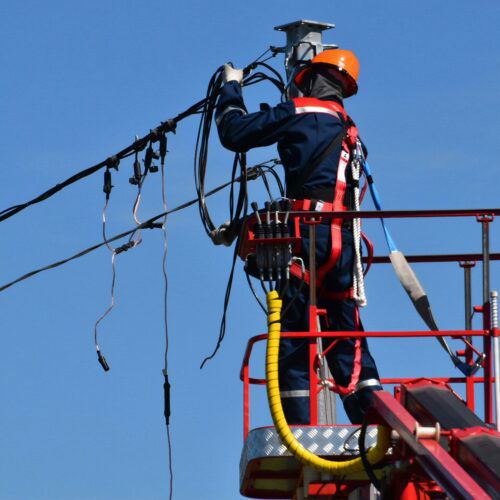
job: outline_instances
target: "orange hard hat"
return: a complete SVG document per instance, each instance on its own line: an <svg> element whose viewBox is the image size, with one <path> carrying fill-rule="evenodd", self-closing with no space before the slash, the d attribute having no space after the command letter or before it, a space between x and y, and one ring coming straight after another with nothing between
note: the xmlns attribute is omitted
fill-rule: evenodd
<svg viewBox="0 0 500 500"><path fill-rule="evenodd" d="M328 69L329 67L339 72L346 77L343 82L345 87L345 98L357 93L358 87L357 83L359 71L359 62L353 51L338 49L326 50L315 56L306 67L297 74L294 79L295 85L300 89L306 78L316 68L322 66Z"/></svg>

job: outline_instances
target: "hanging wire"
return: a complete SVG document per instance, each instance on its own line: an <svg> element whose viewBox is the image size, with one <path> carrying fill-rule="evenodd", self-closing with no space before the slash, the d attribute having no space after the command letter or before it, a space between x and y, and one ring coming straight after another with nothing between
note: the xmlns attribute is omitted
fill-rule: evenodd
<svg viewBox="0 0 500 500"><path fill-rule="evenodd" d="M106 194L105 203L102 212L102 235L104 243L111 253L112 278L111 283L111 299L110 304L101 316L96 321L94 327L94 341L99 363L106 372L110 369L106 360L101 351L98 340L98 328L101 322L105 319L115 306L116 265L116 256L120 253L127 251L141 243L142 238L132 239L136 231L132 232L128 242L121 246L116 248L111 246L106 234L106 227L107 219L106 215L112 187L111 182L111 176L110 167L109 165L105 173L103 190ZM138 187L139 187L137 196L133 206L133 216L139 228L140 223L137 217L137 211L140 201L142 182L139 178ZM118 161L113 167L118 170ZM136 162L138 152L136 150Z"/></svg>
<svg viewBox="0 0 500 500"><path fill-rule="evenodd" d="M263 311L266 316L268 312L266 308L256 292L254 288L251 280L250 275L247 271L245 265L245 273L248 284L251 291L254 297Z"/></svg>
<svg viewBox="0 0 500 500"><path fill-rule="evenodd" d="M167 139L164 133L160 138L161 179L161 190L163 211L165 215L162 220L161 225L163 240L162 272L164 280L163 309L165 340L164 365L163 372L164 377L165 405L164 413L166 421L168 454L169 482L169 500L173 498L173 478L172 455L172 446L170 430L170 385L168 377L168 361L169 341L168 318L168 278L166 266L166 262L168 253L168 242L166 225L167 221L167 205L165 187L165 179L166 175L165 168L165 160L167 152Z"/></svg>
<svg viewBox="0 0 500 500"><path fill-rule="evenodd" d="M94 327L94 341L99 363L100 363L104 371L109 371L109 366L106 360L102 354L100 348L98 341L98 327L101 322L112 310L115 304L115 294L116 272L116 264L115 266L116 253L115 248L110 245L107 241L106 234L106 214L109 202L111 188L108 193L105 186L106 198L102 213L102 235L105 242L106 246L111 253L112 277L111 284L111 299L110 304L101 316L96 320ZM109 172L108 168L107 172Z"/></svg>
<svg viewBox="0 0 500 500"><path fill-rule="evenodd" d="M216 70L209 82L198 129L194 158L194 173L196 190L198 195L198 203L200 218L207 235L216 229L205 200L205 182L207 169L210 134L218 96L223 85L223 65ZM229 222L227 230L228 235L233 236L241 233L241 221L247 216L248 210L246 153L236 153L234 157L231 180L234 181L239 166L240 173L240 181L237 194L235 194L235 182L231 183L229 202ZM256 61L243 70L243 74L247 75L242 82L243 86L252 85L261 81L267 80L274 84L282 94L284 90L284 83L280 74L273 68L265 63ZM211 355L207 356L202 362L200 368L204 366L206 362L214 357L220 347L226 331L227 309L229 303L237 255L237 245L236 243L224 300L223 311L219 331L219 335L216 346ZM267 74L260 71L251 75L247 74L259 67L268 70L273 76Z"/></svg>
<svg viewBox="0 0 500 500"><path fill-rule="evenodd" d="M11 206L0 211L0 222L1 222L17 214L30 206L37 204L46 200L65 188L91 175L104 168L109 167L110 163L113 164L134 154L137 149L142 150L149 141L153 140L157 140L160 133L175 132L178 123L188 117L192 115L205 113L208 98L205 97L188 108L173 118L160 123L157 127L151 129L150 133L132 143L117 153L102 161L75 174L38 195L29 201ZM268 49L252 63L244 68L245 75L250 71L260 66L264 67L275 76L271 77L260 72L253 75L245 79L242 85L251 85L264 80L268 80L279 88L283 96L285 85L281 76L276 70L264 62L259 60L271 49ZM216 95L214 93L209 99L211 104L215 104Z"/></svg>
<svg viewBox="0 0 500 500"><path fill-rule="evenodd" d="M128 230L78 252L70 257L57 261L24 274L17 278L1 286L0 287L0 293L18 283L28 279L42 272L57 268L67 263L80 258L106 245L106 243L111 243L126 237L138 230L136 225L133 229ZM198 198L195 198L163 213L154 216L142 223L138 227L142 229L147 228L154 228L154 222L166 216L182 210L198 203ZM235 180L229 181L207 192L205 196L208 197L213 195L227 187L234 182L240 182L240 177ZM250 174L252 169L248 168L248 180L256 179L261 175L257 172ZM270 159L267 163L276 161ZM126 244L120 248L126 247Z"/></svg>

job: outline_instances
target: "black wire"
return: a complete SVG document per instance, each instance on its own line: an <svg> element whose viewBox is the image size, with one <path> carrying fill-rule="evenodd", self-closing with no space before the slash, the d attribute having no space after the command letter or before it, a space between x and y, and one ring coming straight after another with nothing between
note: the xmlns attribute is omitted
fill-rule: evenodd
<svg viewBox="0 0 500 500"><path fill-rule="evenodd" d="M272 174L276 182L281 197L285 197L285 190L280 178L276 171L275 171L273 167L263 167L268 173Z"/></svg>
<svg viewBox="0 0 500 500"><path fill-rule="evenodd" d="M290 301L283 310L281 315L282 319L286 314L287 312L301 293L305 283L305 280L303 276L301 280L300 278L300 283Z"/></svg>
<svg viewBox="0 0 500 500"><path fill-rule="evenodd" d="M265 169L261 169L262 173L262 175L261 177L263 181L263 183L265 187L271 202L274 202L274 198L272 195L269 184L267 180L266 174L264 170Z"/></svg>
<svg viewBox="0 0 500 500"><path fill-rule="evenodd" d="M74 183L91 175L105 167L112 167L118 169L119 161L132 155L138 150L142 150L150 140L155 142L161 132L167 132L175 130L176 123L185 117L181 118L179 114L176 118L163 122L144 137L139 139L111 157L93 166L79 172L42 193L31 200L5 209L0 212L0 222L4 221L30 206L41 202L51 197L63 189ZM187 114L184 112L188 116L193 113Z"/></svg>
<svg viewBox="0 0 500 500"><path fill-rule="evenodd" d="M202 112L197 136L194 159L194 173L196 190L198 195L198 205L201 220L207 235L216 229L206 203L205 187L210 133L219 93L223 85L223 66L216 70L209 81L205 103ZM232 172L232 181L235 177L238 165L240 166L240 177L236 205L235 201L234 182L232 182L229 198L229 226L227 230L227 235L233 235L240 231L240 221L246 217L248 210L246 153L236 153L234 158ZM238 245L236 243L234 251L231 269L227 283L218 340L212 353L201 362L200 370L204 367L205 363L216 355L225 336L226 331L227 313L234 276ZM263 62L254 62L243 70L244 74L250 69L254 69L260 66L265 68L275 75L275 79L261 72L256 73L244 79L243 86L251 85L264 80L269 80L275 85L282 95L285 86L282 77L274 68ZM265 173L261 169L261 173L265 178ZM265 181L266 187L269 188L266 178Z"/></svg>
<svg viewBox="0 0 500 500"><path fill-rule="evenodd" d="M153 223L159 219L198 203L198 198L195 198L172 209L157 215L147 220L134 228L114 236L106 240L85 249L67 258L55 262L46 266L37 269L25 274L14 280L0 287L1 292L20 282L47 270L54 269L94 251L105 245L128 236L140 229L151 228ZM240 177L233 181L229 181L213 189L204 195L209 197L225 188L234 182L240 182ZM261 175L257 172L255 177L250 178L252 179L257 178Z"/></svg>
<svg viewBox="0 0 500 500"><path fill-rule="evenodd" d="M234 275L235 267L236 262L238 254L238 244L236 244L234 250L232 263L231 270L229 276L224 299L223 312L222 318L220 324L219 335L216 345L212 353L203 360L199 368L202 369L207 361L211 360L215 356L218 351L225 336L226 328L227 311L229 303L231 292Z"/></svg>
<svg viewBox="0 0 500 500"><path fill-rule="evenodd" d="M367 457L367 453L365 445L365 441L368 424L368 420L365 418L363 421L358 441L359 445L360 454L363 465L366 472L370 481L379 492L381 492L382 488L380 480L375 476L374 470Z"/></svg>
<svg viewBox="0 0 500 500"><path fill-rule="evenodd" d="M170 430L170 426L171 425L167 424L167 436L168 450L169 472L169 500L172 500L173 496L173 478L172 457L172 448Z"/></svg>
<svg viewBox="0 0 500 500"><path fill-rule="evenodd" d="M163 307L163 312L165 339L164 364L164 369L163 373L165 378L165 383L169 384L168 393L168 416L165 414L166 420L169 475L169 500L173 499L173 485L174 479L172 463L172 445L170 431L170 385L168 379L168 363L169 341L168 318L168 278L166 266L166 262L168 254L168 244L166 226L167 220L167 216L165 215L162 222L162 228L164 247L162 261L162 272L164 280ZM160 144L161 171L162 191L162 202L165 211L167 205L165 191L165 160L167 153L167 142L166 135L164 135Z"/></svg>
<svg viewBox="0 0 500 500"><path fill-rule="evenodd" d="M39 203L49 198L70 185L91 175L105 167L110 165L110 162L115 163L117 169L119 161L132 155L138 150L143 150L149 141L157 142L161 133L175 131L176 125L181 121L191 115L202 113L202 117L206 111L213 111L218 92L220 90L221 76L221 68L214 74L216 77L213 82L212 79L208 89L214 90L209 95L191 106L186 110L180 113L175 117L162 122L148 134L143 137L138 139L114 155L105 160L75 174L45 191L29 201L6 208L0 211L0 223L32 205ZM274 74L276 78L272 78L261 73L256 74L261 76L256 79L254 74L242 84L250 85L266 79L272 81L283 93L284 85L283 80L277 71L269 65L263 62L257 62L261 55L258 59L245 68L245 71L261 66L266 68ZM211 126L207 122L208 132Z"/></svg>
<svg viewBox="0 0 500 500"><path fill-rule="evenodd" d="M250 274L248 273L246 269L245 268L245 273L248 284L251 291L254 297L258 303L260 307L266 315L267 317L268 312L267 310L258 296L253 286L250 278Z"/></svg>

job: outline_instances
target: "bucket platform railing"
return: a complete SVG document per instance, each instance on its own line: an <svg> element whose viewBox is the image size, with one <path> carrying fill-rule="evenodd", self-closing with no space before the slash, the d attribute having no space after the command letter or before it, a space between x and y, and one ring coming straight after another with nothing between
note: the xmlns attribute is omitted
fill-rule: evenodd
<svg viewBox="0 0 500 500"><path fill-rule="evenodd" d="M388 338L445 337L462 340L465 347L456 351L456 355L463 358L468 365L472 366L479 351L473 340L478 337L482 338L482 350L484 357L481 361L482 374L472 374L465 376L452 376L432 377L428 379L434 384L465 384L465 389L467 408L473 413L476 409L476 385L481 383L484 397L483 409L485 426L491 428L494 424L493 411L496 406L496 418L498 423L498 409L500 402L495 400L493 388L499 373L493 374L494 360L500 354L492 347L499 342L491 342L494 338L499 336L498 325L492 323L490 296L490 262L500 260L500 253L491 253L489 246L489 228L495 217L500 215L500 209L467 209L461 210L384 211L340 212L289 212L289 218L300 217L301 222L314 221L310 226L313 233L318 219L341 218L345 219L360 218L423 218L438 217L443 218L458 217L473 218L481 224L481 253L413 255L406 257L409 263L455 263L464 269L465 329L430 331L426 330L416 331L318 331L315 326L320 313L312 300L310 307L310 332L282 332L281 338L309 338L310 360L310 426L318 425L318 395L325 387L318 378L315 365L318 355L316 338ZM267 339L267 333L252 337L248 342L239 376L243 383L243 436L246 441L250 431L250 386L255 385L265 385L266 379L252 376L250 366L253 349L256 343ZM483 296L481 305L473 307L471 289L471 269L478 262L482 263ZM386 385L398 385L394 390L396 401L405 385L415 382L416 378L395 376L383 378L381 382ZM472 329L472 312L482 314L482 329ZM382 264L390 262L389 258L374 256L371 264ZM462 487L458 478L446 486L452 490ZM386 418L391 409L391 403L383 407Z"/></svg>

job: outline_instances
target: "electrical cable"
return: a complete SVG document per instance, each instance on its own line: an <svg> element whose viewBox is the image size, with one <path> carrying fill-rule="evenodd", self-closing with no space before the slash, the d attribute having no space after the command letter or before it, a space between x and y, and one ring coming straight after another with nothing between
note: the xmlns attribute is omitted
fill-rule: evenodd
<svg viewBox="0 0 500 500"><path fill-rule="evenodd" d="M221 320L218 339L215 348L209 356L205 357L200 366L202 370L206 362L214 358L214 357L218 351L225 336L226 327L227 311L229 303L234 275L236 261L238 256L238 244L236 243L234 250L231 268L227 284L224 300L223 308L223 312Z"/></svg>
<svg viewBox="0 0 500 500"><path fill-rule="evenodd" d="M285 190L282 182L279 176L275 170L271 168L267 167L261 167L273 176L276 182L280 195L281 199L285 197Z"/></svg>
<svg viewBox="0 0 500 500"><path fill-rule="evenodd" d="M261 178L263 182L265 188L268 194L269 198L271 202L274 202L274 198L271 192L271 191L266 175L266 171L265 173L264 169L260 169L262 170L262 174Z"/></svg>
<svg viewBox="0 0 500 500"><path fill-rule="evenodd" d="M366 434L368 426L368 420L365 418L363 421L358 441L359 445L359 449L362 463L370 481L376 489L380 492L382 492L382 486L380 480L376 477L373 466L368 459L367 454L365 443Z"/></svg>
<svg viewBox="0 0 500 500"><path fill-rule="evenodd" d="M132 143L117 153L102 161L75 174L45 191L28 201L4 209L0 211L0 222L1 222L15 215L28 207L46 200L65 188L89 176L106 167L118 169L119 162L124 159L132 155L137 151L142 151L150 141L156 142L162 133L175 132L177 124L184 119L192 115L202 113L206 105L207 97L190 106L190 107L173 118L160 123L156 128L151 129L150 133ZM284 84L282 78L276 70L267 64L258 60L269 51L266 51L258 58L244 69L246 73L259 66L265 67L275 75L275 78L269 77L260 73L253 75L245 81L244 85L251 85L263 80L267 79L279 87L281 84L284 90ZM210 96L212 104L215 104L216 94Z"/></svg>
<svg viewBox="0 0 500 500"><path fill-rule="evenodd" d="M168 360L169 342L168 319L167 315L168 311L168 277L166 267L166 261L168 253L168 243L166 226L167 220L167 215L164 215L161 226L163 238L164 246L162 261L162 272L164 280L164 291L163 298L164 320L165 342L164 365L163 371L164 379L164 414L166 423L167 435L168 458L169 476L169 500L172 500L173 494L173 478L172 455L172 445L170 431L170 385L168 375ZM165 160L167 152L167 138L165 133L160 138L160 149L159 153L161 165L161 191L163 211L167 214L167 205L165 187Z"/></svg>
<svg viewBox="0 0 500 500"><path fill-rule="evenodd" d="M251 291L254 297L263 311L267 316L268 312L266 308L256 292L254 288L250 278L250 274L247 271L245 265L245 273L248 284Z"/></svg>
<svg viewBox="0 0 500 500"><path fill-rule="evenodd" d="M110 313L114 306L115 302L115 294L114 294L116 279L116 268L115 261L116 255L115 248L108 243L105 244L110 251L111 253L112 277L111 284L111 301L109 306L104 312L96 321L94 325L94 341L98 360L105 372L109 371L109 366L101 351L98 340L98 327L102 320ZM109 193L106 192L106 199L104 207L102 211L102 228L103 240L106 241L106 213L110 198Z"/></svg>
<svg viewBox="0 0 500 500"><path fill-rule="evenodd" d="M202 223L207 235L216 229L205 200L205 181L206 177L210 134L218 96L223 85L223 65L215 71L210 79L202 110L196 141L194 159L194 173L196 190L199 198L199 210ZM244 69L244 74L258 67L262 67L271 72L276 77L274 78L261 72L246 76L242 82L242 86L248 86L267 79L276 86L281 94L284 89L284 83L280 74L268 64L256 61ZM238 221L245 216L246 194L246 182L241 182L238 192L236 206L234 206L234 191L230 195L230 216L228 234L236 234ZM240 166L240 173L242 177L245 168L246 154L236 152L233 163L233 177L238 165Z"/></svg>
<svg viewBox="0 0 500 500"><path fill-rule="evenodd" d="M219 94L223 84L223 75L224 69L222 65L214 73L209 81L200 119L195 147L194 162L194 174L200 217L205 231L209 236L216 228L206 203L205 186L208 158L210 134ZM232 182L235 178L238 167L240 171L240 181L237 194L235 194L235 182L231 183L229 199L229 219L226 233L230 238L241 232L241 225L240 221L246 218L248 211L247 182L246 153L236 153L234 157L231 178ZM242 82L242 86L252 85L264 80L268 80L276 86L282 95L284 91L284 83L280 74L268 64L256 61L243 69L244 78ZM202 369L207 361L213 358L218 351L225 336L226 328L227 312L232 286L237 255L237 243L234 250L231 268L224 298L223 311L220 324L218 340L212 353L203 360L199 368ZM274 76L270 76L260 71L250 75L248 74L259 66L271 72ZM266 176L262 170L259 174Z"/></svg>
<svg viewBox="0 0 500 500"><path fill-rule="evenodd" d="M150 218L135 228L125 231L97 244L91 246L67 258L63 259L29 272L6 284L0 287L0 293L7 289L20 282L30 278L42 272L59 267L69 262L82 257L106 245L115 241L126 237L137 231L137 228L143 229L146 228L154 228L153 224L154 222L171 214L182 210L197 203L199 198L195 198L176 207L167 211ZM205 194L205 198L211 196L224 189L234 182L240 182L240 177L233 181L229 181L213 189ZM253 167L247 171L252 174L248 176L249 180L256 179L261 175L256 171L249 172L255 167ZM121 247L123 252L127 250L126 244ZM266 163L276 160L270 160Z"/></svg>
<svg viewBox="0 0 500 500"><path fill-rule="evenodd" d="M107 179L111 174L108 167L105 175L104 186L103 190L106 194L104 207L102 211L102 236L106 246L111 253L112 276L111 283L111 301L109 306L97 320L94 325L94 341L99 363L106 372L110 370L108 362L102 353L100 347L98 340L98 328L100 323L105 319L115 306L116 265L116 256L120 253L134 247L138 246L142 241L141 232L138 232L138 238L134 239L135 232L132 233L127 244L120 247L115 248L108 243L106 233L106 225L107 221L106 214L110 198L111 190L111 178ZM137 184L138 190L132 211L134 220L138 226L141 224L137 216L137 212L141 199L141 194L143 183L149 170L147 166L144 173L145 174L141 175L140 168L140 164L138 160L138 151L135 151L135 156L134 169L135 175L131 180L133 184Z"/></svg>

